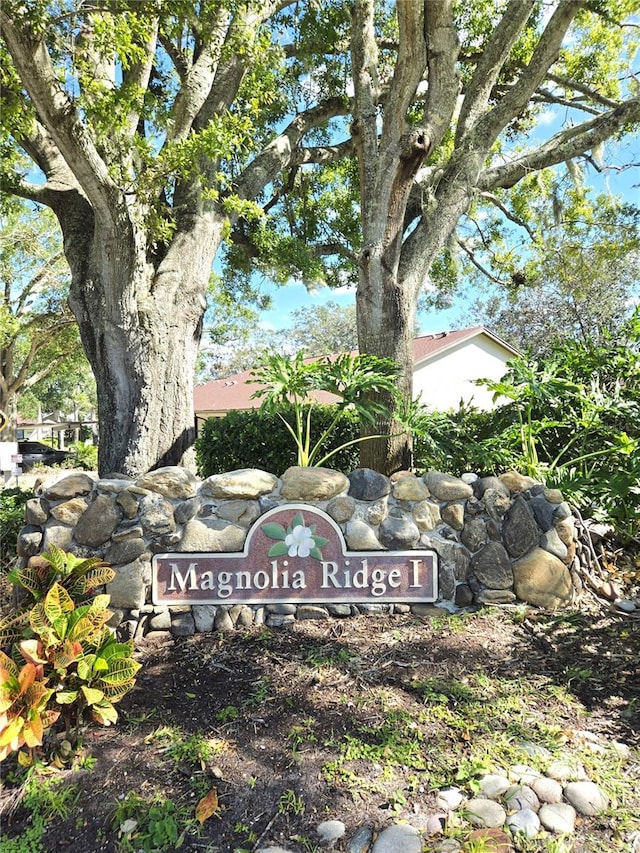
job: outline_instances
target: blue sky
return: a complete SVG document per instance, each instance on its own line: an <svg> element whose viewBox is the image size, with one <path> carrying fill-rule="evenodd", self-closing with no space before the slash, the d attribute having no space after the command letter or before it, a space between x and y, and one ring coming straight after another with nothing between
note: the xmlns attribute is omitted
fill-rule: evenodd
<svg viewBox="0 0 640 853"><path fill-rule="evenodd" d="M348 288L333 290L323 287L309 293L303 284L289 284L284 286L264 286L264 290L272 295L273 309L261 313L261 324L268 328L279 329L292 327L294 323L292 312L298 308L324 305L331 301L343 306L354 304L355 291ZM599 192L607 192L621 196L628 202L636 205L640 204L640 142L637 136L628 136L618 143L607 142L607 160L614 165L620 166L626 163L635 163L635 168L622 171L611 170L599 175L591 166L585 176L585 185L592 186ZM450 307L443 309L433 309L419 313L418 318L420 334L463 328L480 321L469 315L468 297L461 294L452 297Z"/></svg>

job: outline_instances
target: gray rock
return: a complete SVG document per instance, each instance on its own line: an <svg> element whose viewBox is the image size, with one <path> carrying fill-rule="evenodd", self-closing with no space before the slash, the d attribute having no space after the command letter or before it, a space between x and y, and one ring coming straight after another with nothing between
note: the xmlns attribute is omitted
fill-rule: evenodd
<svg viewBox="0 0 640 853"><path fill-rule="evenodd" d="M511 557L518 558L530 551L538 545L540 533L536 520L528 502L520 495L516 495L509 510L505 514L502 527L502 535L505 548Z"/></svg>
<svg viewBox="0 0 640 853"><path fill-rule="evenodd" d="M185 523L192 518L196 517L201 508L201 501L199 497L192 497L182 501L174 508L174 517L176 524L181 525Z"/></svg>
<svg viewBox="0 0 640 853"><path fill-rule="evenodd" d="M165 609L151 616L149 620L149 629L155 631L168 631L171 627L171 615L168 609Z"/></svg>
<svg viewBox="0 0 640 853"><path fill-rule="evenodd" d="M516 596L511 590L503 589L489 589L488 588L480 591L476 596L476 601L480 604L510 604L516 602Z"/></svg>
<svg viewBox="0 0 640 853"><path fill-rule="evenodd" d="M532 809L525 808L510 815L507 819L507 826L514 835L523 835L527 838L534 838L540 830L540 820L538 816Z"/></svg>
<svg viewBox="0 0 640 853"><path fill-rule="evenodd" d="M217 510L218 517L232 522L248 528L259 517L260 513L259 503L255 501L234 500L221 503Z"/></svg>
<svg viewBox="0 0 640 853"><path fill-rule="evenodd" d="M40 550L43 553L48 552L53 544L59 548L65 551L69 549L73 540L74 530L69 526L49 520L44 527L44 535L41 541Z"/></svg>
<svg viewBox="0 0 640 853"><path fill-rule="evenodd" d="M552 528L542 534L539 541L539 545L542 549L547 551L560 559L560 560L565 561L568 555L568 551L567 547L562 541L557 533L556 529Z"/></svg>
<svg viewBox="0 0 640 853"><path fill-rule="evenodd" d="M297 501L320 501L329 500L342 493L347 493L349 486L349 479L340 472L326 468L309 468L293 466L283 474L280 494L283 499Z"/></svg>
<svg viewBox="0 0 640 853"><path fill-rule="evenodd" d="M78 473L64 476L50 484L48 481L43 492L43 497L51 501L63 500L90 493L94 487L94 479L88 475L83 473Z"/></svg>
<svg viewBox="0 0 640 853"><path fill-rule="evenodd" d="M327 609L330 615L339 618L351 617L352 613L352 605L348 604L332 603L327 604Z"/></svg>
<svg viewBox="0 0 640 853"><path fill-rule="evenodd" d="M183 500L194 496L197 488L197 480L193 473L184 468L177 466L170 466L150 471L136 481L136 485L141 488L158 493L168 498L176 500Z"/></svg>
<svg viewBox="0 0 640 853"><path fill-rule="evenodd" d="M274 475L258 469L248 468L214 475L206 479L200 486L200 495L224 499L256 499L271 492L276 488L278 480Z"/></svg>
<svg viewBox="0 0 640 853"><path fill-rule="evenodd" d="M297 620L324 620L329 618L329 612L325 607L308 604L302 604L298 606L296 613Z"/></svg>
<svg viewBox="0 0 640 853"><path fill-rule="evenodd" d="M215 605L205 604L207 605L196 605L192 606L192 614L194 622L195 630L200 633L208 633L214 630L215 617L217 608Z"/></svg>
<svg viewBox="0 0 640 853"><path fill-rule="evenodd" d="M130 563L114 567L115 577L107 586L106 591L111 597L111 606L130 610L142 607L145 603L146 585L148 569L148 565L139 559Z"/></svg>
<svg viewBox="0 0 640 853"><path fill-rule="evenodd" d="M25 519L28 525L43 525L49 517L50 503L46 500L40 497L29 499L25 505Z"/></svg>
<svg viewBox="0 0 640 853"><path fill-rule="evenodd" d="M510 560L505 549L499 542L489 542L476 554L472 556L470 563L470 569L479 581L485 586L491 589L509 589L513 584L514 579Z"/></svg>
<svg viewBox="0 0 640 853"><path fill-rule="evenodd" d="M122 519L122 512L114 496L99 494L80 517L74 531L74 539L80 544L95 548L108 541Z"/></svg>
<svg viewBox="0 0 640 853"><path fill-rule="evenodd" d="M359 468L349 474L349 496L356 500L369 501L375 501L390 494L391 490L391 480L382 474L367 468Z"/></svg>
<svg viewBox="0 0 640 853"><path fill-rule="evenodd" d="M370 526L360 519L353 519L347 523L345 531L345 536L347 544L350 550L356 551L383 550L383 546Z"/></svg>
<svg viewBox="0 0 640 853"><path fill-rule="evenodd" d="M140 518L140 522L145 532L148 536L154 537L171 533L176 530L176 525L173 513L173 506L166 498L159 494L150 494L143 497L139 506Z"/></svg>
<svg viewBox="0 0 640 853"><path fill-rule="evenodd" d="M25 525L19 532L17 539L17 553L19 557L27 558L38 554L43 540L43 532L41 528L33 525ZM72 532L70 528L64 528L69 533L69 543L71 540ZM60 528L60 525L55 526Z"/></svg>
<svg viewBox="0 0 640 853"><path fill-rule="evenodd" d="M105 555L105 560L112 565L130 563L143 554L147 548L145 541L139 537L134 537L115 542L107 548Z"/></svg>
<svg viewBox="0 0 640 853"><path fill-rule="evenodd" d="M382 498L382 499L375 501L365 508L364 515L364 520L370 525L376 527L386 518L388 510L387 498Z"/></svg>
<svg viewBox="0 0 640 853"><path fill-rule="evenodd" d="M537 813L540 807L540 801L533 788L526 785L511 785L504 793L503 801L509 811L518 811L524 808L528 808Z"/></svg>
<svg viewBox="0 0 640 853"><path fill-rule="evenodd" d="M369 826L365 825L360 827L347 843L346 848L346 853L368 853L373 836L373 829Z"/></svg>
<svg viewBox="0 0 640 853"><path fill-rule="evenodd" d="M485 798L473 798L466 803L465 809L469 821L472 825L482 827L500 827L505 823L506 817L506 811L500 804L493 800Z"/></svg>
<svg viewBox="0 0 640 853"><path fill-rule="evenodd" d="M390 550L403 550L415 548L420 538L420 532L416 524L408 517L397 518L389 515L381 524L379 530L379 538L381 543Z"/></svg>
<svg viewBox="0 0 640 853"><path fill-rule="evenodd" d="M557 780L545 776L532 782L531 787L541 802L548 803L558 803L562 801L562 787Z"/></svg>
<svg viewBox="0 0 640 853"><path fill-rule="evenodd" d="M344 836L346 832L345 824L341 821L337 820L326 820L319 824L316 828L317 833L323 843L333 843Z"/></svg>
<svg viewBox="0 0 640 853"><path fill-rule="evenodd" d="M246 529L237 526L214 518L208 519L192 519L185 524L179 550L186 552L237 552L242 550L246 537Z"/></svg>
<svg viewBox="0 0 640 853"><path fill-rule="evenodd" d="M486 490L482 499L489 516L495 521L502 521L511 504L511 499L505 486L502 490L491 488Z"/></svg>
<svg viewBox="0 0 640 853"><path fill-rule="evenodd" d="M542 805L538 813L541 824L546 829L557 834L571 834L575 831L576 811L570 804L559 802L557 803L546 803Z"/></svg>
<svg viewBox="0 0 640 853"><path fill-rule="evenodd" d="M407 824L397 824L388 827L382 831L374 843L371 853L420 853L422 846L420 835L415 828Z"/></svg>
<svg viewBox="0 0 640 853"><path fill-rule="evenodd" d="M424 479L430 492L437 500L446 502L460 500L464 500L473 496L473 490L472 486L453 476L442 472L430 471L424 475Z"/></svg>
<svg viewBox="0 0 640 853"><path fill-rule="evenodd" d="M499 774L488 774L480 779L479 786L479 791L485 798L497 800L510 788L511 784L509 780L506 776Z"/></svg>
<svg viewBox="0 0 640 853"><path fill-rule="evenodd" d="M548 502L543 495L538 495L529 499L528 504L533 514L539 528L544 532L552 528L554 524L554 514L557 510L557 506Z"/></svg>
<svg viewBox="0 0 640 853"><path fill-rule="evenodd" d="M469 585L464 583L456 585L454 602L457 607L464 608L470 606L473 602L473 593Z"/></svg>
<svg viewBox="0 0 640 853"><path fill-rule="evenodd" d="M479 478L473 482L473 490L475 497L482 498L487 490L497 491L508 498L510 497L510 489L496 476L488 476Z"/></svg>
<svg viewBox="0 0 640 853"><path fill-rule="evenodd" d="M595 816L606 810L608 806L608 798L604 791L596 784L590 781L577 781L575 782L569 782L564 788L563 794L566 800L575 808L578 813L588 816Z"/></svg>
<svg viewBox="0 0 640 853"><path fill-rule="evenodd" d="M181 613L177 614L171 618L171 631L174 636L191 636L196 632L193 614L189 612L190 613Z"/></svg>
<svg viewBox="0 0 640 853"><path fill-rule="evenodd" d="M559 782L578 782L583 781L588 778L584 767L580 762L572 761L565 759L555 759L547 768L546 775L551 779L555 779Z"/></svg>
<svg viewBox="0 0 640 853"><path fill-rule="evenodd" d="M228 607L221 606L217 608L214 619L214 627L216 631L225 632L233 631L234 627L233 622L230 616Z"/></svg>
<svg viewBox="0 0 640 853"><path fill-rule="evenodd" d="M465 524L460 536L461 542L472 552L478 551L486 544L488 537L486 523L483 518L476 516L468 519Z"/></svg>

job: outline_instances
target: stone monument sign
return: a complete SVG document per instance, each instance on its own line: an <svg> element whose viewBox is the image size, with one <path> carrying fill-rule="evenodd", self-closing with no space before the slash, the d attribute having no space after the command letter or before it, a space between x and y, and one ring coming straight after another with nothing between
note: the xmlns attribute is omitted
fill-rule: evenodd
<svg viewBox="0 0 640 853"><path fill-rule="evenodd" d="M341 529L330 516L312 505L296 503L278 507L259 517L249 531L242 552L220 553L158 553L152 559L152 601L156 605L299 603L338 602L350 603L393 602L400 603L433 602L437 600L437 556L433 550L383 551L348 551Z"/></svg>

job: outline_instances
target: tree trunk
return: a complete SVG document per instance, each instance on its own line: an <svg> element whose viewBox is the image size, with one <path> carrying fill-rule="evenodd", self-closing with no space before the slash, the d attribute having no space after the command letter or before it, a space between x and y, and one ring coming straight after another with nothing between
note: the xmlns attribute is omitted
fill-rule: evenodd
<svg viewBox="0 0 640 853"><path fill-rule="evenodd" d="M413 374L413 343L416 315L416 300L406 293L406 287L375 258L366 257L366 253L361 262L360 278L357 295L358 338L360 351L391 359L399 364L398 389L407 403L412 399ZM365 425L362 436L381 434L383 438L368 438L360 444L360 465L387 474L412 467L412 439L396 420L380 419L373 425ZM389 394L377 398L392 411L394 402Z"/></svg>
<svg viewBox="0 0 640 853"><path fill-rule="evenodd" d="M17 398L14 392L10 392L4 393L0 387L0 410L4 415L6 419L6 423L4 427L0 432L0 441L15 441L17 432Z"/></svg>
<svg viewBox="0 0 640 853"><path fill-rule="evenodd" d="M143 233L131 228L109 233L104 227L94 230L90 207L78 196L57 211L65 236L65 251L72 273L70 304L78 322L84 347L96 378L100 429L99 475L119 473L134 477L158 467L183 464L193 468L192 447L196 435L192 393L194 370L206 304L205 295L213 260L220 241L222 221L202 214L193 221L191 230L176 233L165 256L155 265L147 255Z"/></svg>

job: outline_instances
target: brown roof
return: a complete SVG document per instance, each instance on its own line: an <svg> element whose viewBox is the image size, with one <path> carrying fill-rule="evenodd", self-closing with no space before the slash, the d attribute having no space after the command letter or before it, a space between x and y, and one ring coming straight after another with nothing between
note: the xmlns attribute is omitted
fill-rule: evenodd
<svg viewBox="0 0 640 853"><path fill-rule="evenodd" d="M248 370L223 379L215 379L194 388L194 409L196 413L218 413L223 414L231 410L245 410L257 408L261 405L261 399L250 399L260 386L257 382L249 384L252 370ZM443 352L461 342L483 333L516 355L518 351L482 326L474 326L466 329L429 334L414 339L414 365L418 365ZM318 402L325 403L335 402L337 398L333 395L320 391L317 396Z"/></svg>

